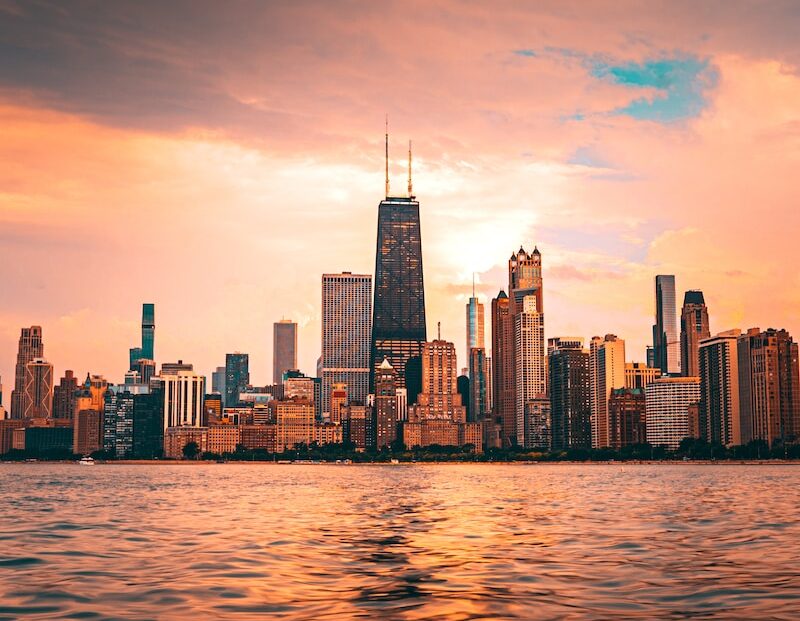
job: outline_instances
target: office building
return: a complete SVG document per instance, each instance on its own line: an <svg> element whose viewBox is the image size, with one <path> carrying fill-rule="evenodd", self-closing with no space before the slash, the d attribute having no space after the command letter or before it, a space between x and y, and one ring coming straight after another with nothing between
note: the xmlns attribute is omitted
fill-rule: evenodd
<svg viewBox="0 0 800 621"><path fill-rule="evenodd" d="M162 373L161 378L163 392L164 414L164 428L186 426L201 428L204 416L203 406L205 391L205 377L188 370L179 370L172 374L167 375Z"/></svg>
<svg viewBox="0 0 800 621"><path fill-rule="evenodd" d="M643 363L635 362L625 364L625 388L634 389L639 389L643 390L645 386L661 376L661 372L660 368L650 367Z"/></svg>
<svg viewBox="0 0 800 621"><path fill-rule="evenodd" d="M467 422L482 422L491 415L489 402L488 377L489 362L486 356L485 349L481 347L469 349L469 398L467 402Z"/></svg>
<svg viewBox="0 0 800 621"><path fill-rule="evenodd" d="M53 396L53 365L41 358L35 358L26 364L25 370L22 417L26 419L39 418L52 418Z"/></svg>
<svg viewBox="0 0 800 621"><path fill-rule="evenodd" d="M226 367L222 366L218 366L212 373L212 392L222 395L226 395L225 387L225 383Z"/></svg>
<svg viewBox="0 0 800 621"><path fill-rule="evenodd" d="M769 329L762 332L759 328L752 328L740 336L738 344L741 422L743 441L750 439L766 441L770 446L797 442L800 432L800 388L798 376L798 346L786 330Z"/></svg>
<svg viewBox="0 0 800 621"><path fill-rule="evenodd" d="M524 430L523 437L524 447L530 449L550 450L551 444L551 404L549 398L543 394L526 400L524 404L523 420Z"/></svg>
<svg viewBox="0 0 800 621"><path fill-rule="evenodd" d="M427 339L419 203L414 197L387 197L379 204L378 213L371 351L371 386L377 391L377 381L382 363L387 361L395 373L396 387L408 388L410 399L416 397L417 387L408 381L406 365L410 359L420 356L423 346Z"/></svg>
<svg viewBox="0 0 800 621"><path fill-rule="evenodd" d="M590 352L584 349L582 339L577 339L571 342L563 342L548 355L548 363L551 411L551 445L553 450L566 450L576 448L590 448L592 444L590 393Z"/></svg>
<svg viewBox="0 0 800 621"><path fill-rule="evenodd" d="M741 334L741 330L735 329L701 340L698 345L698 368L701 390L698 413L699 436L712 443L732 446L744 444L748 432L742 433L739 381L738 341Z"/></svg>
<svg viewBox="0 0 800 621"><path fill-rule="evenodd" d="M374 404L373 408L374 446L379 450L384 447L390 446L396 441L398 432L397 391L398 380L396 371L386 358L378 369L375 381Z"/></svg>
<svg viewBox="0 0 800 621"><path fill-rule="evenodd" d="M32 326L28 328L22 328L18 348L15 371L15 382L11 397L11 419L20 419L24 417L24 409L26 365L33 360L44 356L44 346L42 338L42 328L38 326Z"/></svg>
<svg viewBox="0 0 800 621"><path fill-rule="evenodd" d="M670 450L676 450L683 439L691 436L689 408L700 400L700 378L671 376L659 378L645 387L646 421L646 435L648 443L654 446L663 446Z"/></svg>
<svg viewBox="0 0 800 621"><path fill-rule="evenodd" d="M322 413L331 413L331 391L334 384L346 383L349 398L362 403L369 393L372 326L372 276L344 272L339 274L326 274L322 275L321 342L320 376L322 381Z"/></svg>
<svg viewBox="0 0 800 621"><path fill-rule="evenodd" d="M684 376L695 377L700 377L699 362L699 345L701 341L710 337L709 316L702 291L692 290L685 293L680 322L681 326L680 339L681 371Z"/></svg>
<svg viewBox="0 0 800 621"><path fill-rule="evenodd" d="M484 317L484 306L475 295L474 282L473 283L473 292L466 305L466 355L469 356L470 351L475 348L485 349L485 337L484 332L485 328Z"/></svg>
<svg viewBox="0 0 800 621"><path fill-rule="evenodd" d="M653 327L653 345L655 361L655 366L661 369L663 375L675 375L680 374L680 342L677 325L675 281L674 275L657 275L655 281L655 295L656 321Z"/></svg>
<svg viewBox="0 0 800 621"><path fill-rule="evenodd" d="M544 330L543 316L537 306L537 295L526 295L514 316L515 405L517 437L517 445L528 447L531 441L525 438L525 412L528 403L536 399L545 399L547 390L546 375Z"/></svg>
<svg viewBox="0 0 800 621"><path fill-rule="evenodd" d="M290 370L294 370L298 369L297 353L298 342L297 329L297 323L290 320L283 319L273 324L273 384L281 384L284 373Z"/></svg>
<svg viewBox="0 0 800 621"><path fill-rule="evenodd" d="M66 370L58 385L54 386L53 399L53 418L65 420L72 420L75 409L76 392L78 391L78 380L72 370Z"/></svg>
<svg viewBox="0 0 800 621"><path fill-rule="evenodd" d="M224 401L225 407L234 407L238 406L240 399L239 395L246 390L250 383L249 366L249 355L245 353L237 353L226 354L225 389L225 397Z"/></svg>
<svg viewBox="0 0 800 621"><path fill-rule="evenodd" d="M513 348L514 344L514 326L510 313L510 301L505 292L501 290L491 303L492 357L492 411L494 422L501 426L501 433L502 443L509 447L516 435L516 424L514 386Z"/></svg>
<svg viewBox="0 0 800 621"><path fill-rule="evenodd" d="M610 432L609 439L609 447L618 450L628 446L647 443L646 410L645 392L643 388L630 388L626 387L612 389L608 404L609 427Z"/></svg>
<svg viewBox="0 0 800 621"><path fill-rule="evenodd" d="M612 389L625 387L625 342L611 333L602 338L596 336L592 338L590 346L590 389L592 448L604 448L610 446L611 437L610 432L610 420L608 414L608 405Z"/></svg>

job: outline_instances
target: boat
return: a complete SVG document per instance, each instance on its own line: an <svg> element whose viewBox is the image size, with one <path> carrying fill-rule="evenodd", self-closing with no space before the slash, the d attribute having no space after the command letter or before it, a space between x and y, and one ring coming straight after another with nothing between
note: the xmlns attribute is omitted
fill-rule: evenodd
<svg viewBox="0 0 800 621"><path fill-rule="evenodd" d="M83 466L94 466L96 462L95 461L91 456L85 456L76 462L80 465Z"/></svg>
<svg viewBox="0 0 800 621"><path fill-rule="evenodd" d="M400 463L398 459L394 459L394 458L389 462L393 465L398 465Z"/></svg>

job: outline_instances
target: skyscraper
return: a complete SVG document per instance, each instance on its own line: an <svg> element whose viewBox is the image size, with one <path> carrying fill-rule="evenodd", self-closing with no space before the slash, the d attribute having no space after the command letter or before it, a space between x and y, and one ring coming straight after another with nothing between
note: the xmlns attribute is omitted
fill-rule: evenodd
<svg viewBox="0 0 800 621"><path fill-rule="evenodd" d="M140 360L154 360L154 334L155 330L154 313L154 304L145 302L142 306L141 337L141 345L130 349L129 352L129 370L135 370L136 363Z"/></svg>
<svg viewBox="0 0 800 621"><path fill-rule="evenodd" d="M375 380L375 386L373 416L373 423L375 448L380 449L385 446L390 446L397 438L398 424L397 401L397 374L388 360L384 360L378 368Z"/></svg>
<svg viewBox="0 0 800 621"><path fill-rule="evenodd" d="M24 399L26 366L32 359L44 357L44 349L42 337L42 328L38 326L32 326L28 328L22 328L19 342L15 373L15 382L11 397L11 418L20 419L24 417Z"/></svg>
<svg viewBox="0 0 800 621"><path fill-rule="evenodd" d="M290 320L283 319L273 324L273 384L281 384L284 373L289 370L295 370L298 368L297 357L297 324Z"/></svg>
<svg viewBox="0 0 800 621"><path fill-rule="evenodd" d="M468 415L467 420L470 422L482 422L490 413L488 381L488 361L484 347L476 347L469 350L469 386L470 392L468 402Z"/></svg>
<svg viewBox="0 0 800 621"><path fill-rule="evenodd" d="M249 366L249 354L237 352L236 353L226 354L225 379L225 407L234 407L238 406L240 393L244 392L250 383Z"/></svg>
<svg viewBox="0 0 800 621"><path fill-rule="evenodd" d="M222 395L226 394L225 393L225 378L226 370L224 366L218 366L212 373L212 392L216 392Z"/></svg>
<svg viewBox="0 0 800 621"><path fill-rule="evenodd" d="M37 418L52 418L53 394L53 365L41 358L36 358L26 364L24 384L23 413L22 418L28 419Z"/></svg>
<svg viewBox="0 0 800 621"><path fill-rule="evenodd" d="M608 334L602 339L596 336L592 338L590 346L590 392L592 443L592 448L604 448L610 446L611 436L610 423L608 407L612 389L625 388L625 341L612 334Z"/></svg>
<svg viewBox="0 0 800 621"><path fill-rule="evenodd" d="M681 357L681 371L684 376L695 377L700 376L698 352L700 340L710 338L709 316L702 291L692 290L685 293L681 316L681 331L680 335Z"/></svg>
<svg viewBox="0 0 800 621"><path fill-rule="evenodd" d="M543 285L541 255L537 247L529 254L521 246L519 251L511 255L508 264L509 292L509 309L511 320L510 344L505 347L504 355L510 357L510 368L514 370L512 376L514 400L514 413L515 425L513 441L519 445L524 445L524 413L526 400L546 394L546 368L544 330ZM520 338L525 335L532 337L526 340ZM524 377L525 385L518 383ZM525 319L517 318L524 314ZM524 363L519 359L525 357ZM524 352L520 348L527 347Z"/></svg>
<svg viewBox="0 0 800 621"><path fill-rule="evenodd" d="M504 445L509 447L516 434L513 352L514 340L514 326L510 313L510 301L505 292L501 290L491 304L492 314L491 318L492 330L492 392L494 421L502 426L501 436Z"/></svg>
<svg viewBox="0 0 800 621"><path fill-rule="evenodd" d="M609 446L617 450L630 445L642 444L647 441L646 430L646 410L645 391L640 388L616 388L611 391L608 409L610 435L609 440Z"/></svg>
<svg viewBox="0 0 800 621"><path fill-rule="evenodd" d="M742 331L735 329L700 341L698 350L699 372L701 391L699 402L698 423L700 436L715 444L730 446L743 444L740 407L738 354L737 343Z"/></svg>
<svg viewBox="0 0 800 621"><path fill-rule="evenodd" d="M346 383L348 399L361 403L365 402L369 389L372 325L372 276L344 272L340 274L322 274L322 296L321 319L322 327L321 354L322 412L331 413L331 393L333 384Z"/></svg>
<svg viewBox="0 0 800 621"><path fill-rule="evenodd" d="M469 356L472 348L485 348L484 327L484 306L475 295L474 286L473 282L473 294L466 305L466 355Z"/></svg>
<svg viewBox="0 0 800 621"><path fill-rule="evenodd" d="M543 317L537 306L537 296L532 294L523 297L514 316L515 409L516 423L516 441L519 446L533 447L532 440L525 437L526 426L525 422L527 405L533 400L546 398L546 380L545 347Z"/></svg>
<svg viewBox="0 0 800 621"><path fill-rule="evenodd" d="M382 361L387 360L397 374L397 387L406 387L406 364L410 358L420 356L427 337L425 307L419 202L413 197L387 197L379 203L378 214L372 335L371 372L372 385Z"/></svg>
<svg viewBox="0 0 800 621"><path fill-rule="evenodd" d="M555 348L548 357L549 382L551 406L551 445L553 450L565 450L573 448L590 448L592 444L589 369L590 353L583 348L583 342L572 342Z"/></svg>
<svg viewBox="0 0 800 621"><path fill-rule="evenodd" d="M747 333L740 336L738 341L740 401L743 435L743 440L752 439L765 441L771 445L795 442L800 434L800 381L798 363L798 344L794 342L790 334L785 330L751 328Z"/></svg>
<svg viewBox="0 0 800 621"><path fill-rule="evenodd" d="M680 343L677 326L675 282L675 275L657 275L655 281L655 315L656 321L653 327L653 342L655 366L661 369L663 375L671 374L676 375L681 373L680 360Z"/></svg>
<svg viewBox="0 0 800 621"><path fill-rule="evenodd" d="M78 381L72 370L67 370L61 379L59 385L54 387L53 406L53 417L59 419L72 420L74 416L76 395L75 394L78 389Z"/></svg>

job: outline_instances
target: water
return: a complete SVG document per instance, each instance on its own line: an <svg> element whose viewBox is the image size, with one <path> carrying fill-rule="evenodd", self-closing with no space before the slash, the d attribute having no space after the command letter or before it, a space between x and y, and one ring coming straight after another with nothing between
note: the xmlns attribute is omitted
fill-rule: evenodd
<svg viewBox="0 0 800 621"><path fill-rule="evenodd" d="M797 618L800 614L800 466L592 465L493 466L489 465L341 466L257 465L96 465L0 465L0 619L313 619L686 618Z"/></svg>

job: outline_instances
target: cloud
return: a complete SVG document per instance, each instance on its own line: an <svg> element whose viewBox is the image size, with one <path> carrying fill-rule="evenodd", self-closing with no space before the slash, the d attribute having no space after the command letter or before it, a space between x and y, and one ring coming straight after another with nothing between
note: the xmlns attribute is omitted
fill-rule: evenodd
<svg viewBox="0 0 800 621"><path fill-rule="evenodd" d="M612 114L627 115L637 119L664 122L676 121L698 116L707 104L707 91L717 84L718 74L708 61L689 56L616 64L594 60L591 72L594 77L608 80L616 84L636 89L651 89L655 92L651 96L637 98L625 105L614 110Z"/></svg>

